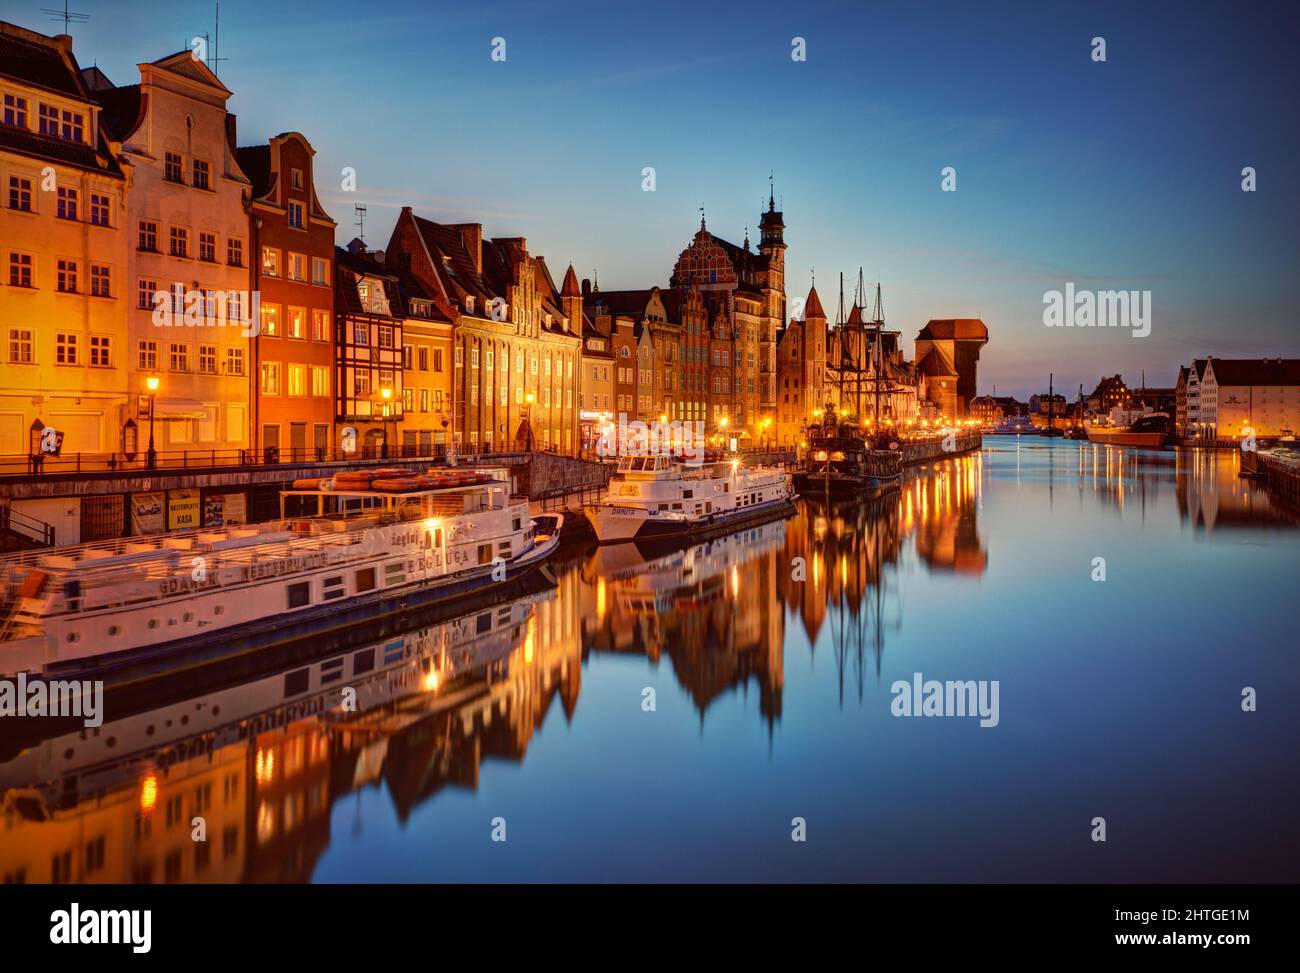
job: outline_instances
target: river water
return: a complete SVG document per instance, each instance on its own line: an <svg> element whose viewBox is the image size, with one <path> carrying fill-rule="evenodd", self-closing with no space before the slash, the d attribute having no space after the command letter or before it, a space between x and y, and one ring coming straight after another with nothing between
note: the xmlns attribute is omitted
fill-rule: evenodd
<svg viewBox="0 0 1300 973"><path fill-rule="evenodd" d="M356 687L358 711L344 711L300 664L218 691L185 694L106 722L98 733L57 736L0 762L0 870L6 881L729 881L1294 881L1300 878L1297 627L1300 516L1238 476L1233 452L1147 452L1068 442L993 437L980 452L911 470L901 492L859 503L801 500L795 517L686 549L609 548L569 552L531 592L474 615L358 645L380 662ZM895 715L915 687L947 713L966 697L947 684L972 682L968 715ZM194 817L202 817L207 841L194 841Z"/></svg>

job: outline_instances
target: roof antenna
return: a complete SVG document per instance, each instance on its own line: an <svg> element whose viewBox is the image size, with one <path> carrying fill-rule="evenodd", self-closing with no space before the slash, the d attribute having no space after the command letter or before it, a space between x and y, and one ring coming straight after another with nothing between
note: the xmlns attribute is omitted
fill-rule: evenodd
<svg viewBox="0 0 1300 973"><path fill-rule="evenodd" d="M355 224L359 229L358 238L364 245L364 221L367 210L366 204L358 204L354 206L355 218Z"/></svg>
<svg viewBox="0 0 1300 973"><path fill-rule="evenodd" d="M86 23L91 15L70 11L68 0L65 0L65 7L61 10L50 8L42 8L42 12L48 15L49 19L56 21L64 21L64 34L70 35L70 24L74 22L80 24Z"/></svg>

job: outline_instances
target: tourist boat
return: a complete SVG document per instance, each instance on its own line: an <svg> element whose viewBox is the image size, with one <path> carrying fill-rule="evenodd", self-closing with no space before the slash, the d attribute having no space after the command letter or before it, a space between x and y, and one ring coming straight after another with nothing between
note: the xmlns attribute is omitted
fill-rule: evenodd
<svg viewBox="0 0 1300 973"><path fill-rule="evenodd" d="M1170 430L1169 416L1164 413L1149 413L1139 417L1126 427L1106 427L1090 426L1087 431L1088 439L1095 443L1146 448L1160 448L1166 444Z"/></svg>
<svg viewBox="0 0 1300 973"><path fill-rule="evenodd" d="M245 653L318 628L328 630L459 597L504 583L536 568L558 545L559 521L543 534L533 523L526 498L510 495L507 470L418 474L400 469L334 476L281 491L281 519L265 523L174 532L8 555L0 561L0 677L22 672L112 679L113 670L139 670L142 658L158 665L195 665L223 654Z"/></svg>
<svg viewBox="0 0 1300 973"><path fill-rule="evenodd" d="M731 598L740 598L746 574L745 565L784 546L786 538L786 521L776 520L748 526L740 530L699 543L685 542L674 546L672 541L642 541L600 546L584 571L609 586L615 606L626 615L658 616L689 603L706 600L729 591Z"/></svg>
<svg viewBox="0 0 1300 973"><path fill-rule="evenodd" d="M747 467L736 460L712 460L707 457L696 467L671 456L623 456L604 498L584 510L600 542L606 543L696 533L780 516L792 512L794 496L788 475L779 467Z"/></svg>
<svg viewBox="0 0 1300 973"><path fill-rule="evenodd" d="M253 679L245 676L228 685L164 695L133 711L121 712L117 705L98 732L88 733L81 727L57 731L32 745L0 751L0 805L9 800L22 816L41 821L88 794L100 794L119 786L134 784L153 773L163 777L173 765L308 718L334 725L365 719L367 714L400 700L410 701L407 710L421 716L445 697L461 702L483 688L467 684L476 673L491 672L498 680L504 676L513 654L526 644L538 604L555 595L548 590L432 625L406 630L377 641L373 636L298 664L279 663ZM344 708L340 690L352 689L354 699Z"/></svg>

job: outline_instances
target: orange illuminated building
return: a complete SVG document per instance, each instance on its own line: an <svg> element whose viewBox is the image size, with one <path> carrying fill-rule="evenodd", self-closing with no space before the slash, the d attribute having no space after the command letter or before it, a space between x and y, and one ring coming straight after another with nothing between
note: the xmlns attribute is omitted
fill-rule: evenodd
<svg viewBox="0 0 1300 973"><path fill-rule="evenodd" d="M252 371L255 383L252 429L256 447L285 459L311 459L330 447L335 410L333 320L334 222L324 211L315 192L313 177L314 148L302 135L292 132L273 137L268 144L238 149L239 164L252 183L249 236L251 242L253 290L260 294L260 333L252 344Z"/></svg>

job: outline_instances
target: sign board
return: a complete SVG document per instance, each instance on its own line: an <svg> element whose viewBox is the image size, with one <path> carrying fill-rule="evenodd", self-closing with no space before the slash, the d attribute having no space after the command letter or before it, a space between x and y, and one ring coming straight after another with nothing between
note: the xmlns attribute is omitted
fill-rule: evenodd
<svg viewBox="0 0 1300 973"><path fill-rule="evenodd" d="M167 518L168 531L200 527L200 493L196 488L168 491Z"/></svg>
<svg viewBox="0 0 1300 973"><path fill-rule="evenodd" d="M219 527L246 523L246 499L244 493L232 493L228 494L210 494L204 499L203 510L203 527Z"/></svg>
<svg viewBox="0 0 1300 973"><path fill-rule="evenodd" d="M161 533L166 529L163 512L166 498L163 492L146 492L131 495L131 512L132 534L139 535Z"/></svg>

